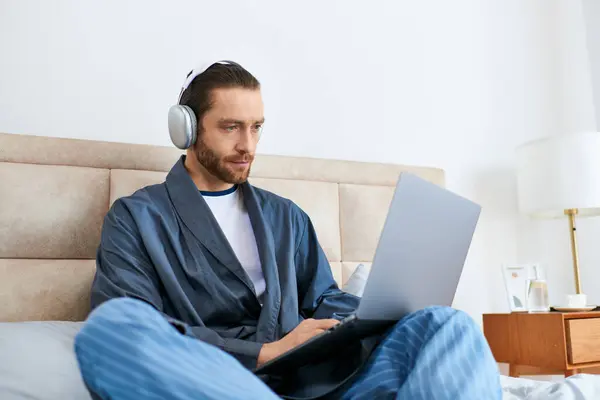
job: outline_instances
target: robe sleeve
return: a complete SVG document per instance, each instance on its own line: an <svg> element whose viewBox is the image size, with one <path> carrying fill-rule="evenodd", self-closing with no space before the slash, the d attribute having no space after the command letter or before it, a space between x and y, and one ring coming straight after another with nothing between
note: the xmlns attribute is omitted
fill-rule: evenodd
<svg viewBox="0 0 600 400"><path fill-rule="evenodd" d="M150 304L162 314L180 332L216 346L229 353L248 368L256 367L258 356L263 343L254 342L235 338L223 338L216 332L204 326L191 326L164 313L161 294L161 282L147 252L138 228L128 209L118 200L105 218L101 237L101 241L97 254L97 269L91 292L91 306L93 310L102 303L113 298L126 297L136 298Z"/></svg>
<svg viewBox="0 0 600 400"><path fill-rule="evenodd" d="M360 298L340 290L333 276L330 265L323 250L318 242L316 233L310 218L302 212L304 227L295 256L295 261L297 270L300 311L305 318L311 318L320 319L327 318L342 319L355 311L359 304Z"/></svg>

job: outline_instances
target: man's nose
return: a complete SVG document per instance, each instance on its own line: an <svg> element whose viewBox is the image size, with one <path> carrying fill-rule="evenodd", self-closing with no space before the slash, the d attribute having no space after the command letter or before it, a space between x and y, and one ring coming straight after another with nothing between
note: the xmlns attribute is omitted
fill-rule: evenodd
<svg viewBox="0 0 600 400"><path fill-rule="evenodd" d="M239 135L237 145L237 150L253 153L256 146L256 138L254 133L251 127L247 127L239 131Z"/></svg>

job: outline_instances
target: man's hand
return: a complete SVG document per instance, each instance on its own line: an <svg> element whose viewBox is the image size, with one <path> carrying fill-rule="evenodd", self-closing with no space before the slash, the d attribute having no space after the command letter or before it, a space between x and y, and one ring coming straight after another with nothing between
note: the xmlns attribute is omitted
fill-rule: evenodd
<svg viewBox="0 0 600 400"><path fill-rule="evenodd" d="M309 339L329 329L339 323L339 321L334 319L307 319L303 321L293 330L284 337L278 341L270 343L265 343L262 347L258 357L257 365L260 366L274 358L303 343Z"/></svg>

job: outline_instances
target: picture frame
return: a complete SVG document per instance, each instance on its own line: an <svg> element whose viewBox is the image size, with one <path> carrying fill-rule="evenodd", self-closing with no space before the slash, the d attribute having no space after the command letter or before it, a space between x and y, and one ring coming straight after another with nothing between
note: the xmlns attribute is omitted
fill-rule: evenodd
<svg viewBox="0 0 600 400"><path fill-rule="evenodd" d="M513 312L527 312L527 285L530 275L531 265L527 264L502 264L502 270L505 288L510 311Z"/></svg>

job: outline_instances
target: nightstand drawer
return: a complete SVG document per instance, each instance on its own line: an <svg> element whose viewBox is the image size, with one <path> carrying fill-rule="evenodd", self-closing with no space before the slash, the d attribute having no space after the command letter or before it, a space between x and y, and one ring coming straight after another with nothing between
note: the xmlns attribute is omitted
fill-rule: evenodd
<svg viewBox="0 0 600 400"><path fill-rule="evenodd" d="M600 362L600 318L589 318L587 319L576 319L566 320L567 348L569 363L576 364L590 362Z"/></svg>

